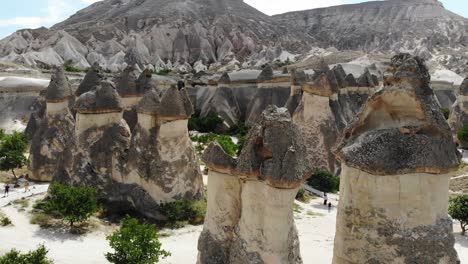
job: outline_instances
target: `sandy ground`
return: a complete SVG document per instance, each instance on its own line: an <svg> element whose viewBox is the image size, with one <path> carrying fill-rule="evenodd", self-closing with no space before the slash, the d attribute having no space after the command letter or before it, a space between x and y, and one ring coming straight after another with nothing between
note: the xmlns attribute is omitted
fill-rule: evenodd
<svg viewBox="0 0 468 264"><path fill-rule="evenodd" d="M40 228L29 223L29 214L18 206L10 205L4 206L11 201L25 196L23 190L14 190L8 198L0 198L0 210L12 220L14 227L0 227L0 254L7 252L12 248L16 248L22 251L27 251L35 248L40 244L44 244L50 250L49 255L58 264L107 263L104 254L110 250L105 236L115 230L115 226L101 226L95 231L89 234L81 236L77 235L72 235L67 232L59 232ZM296 209L295 218L300 237L301 251L304 263L330 264L332 259L335 228L336 208L332 207L330 212L322 204L322 199L316 198L305 204L297 201L298 208ZM172 256L159 262L165 264L184 264L196 263L197 251L197 241L203 226L191 226L176 230L162 230L161 232L170 236L161 238L163 248L171 252ZM461 258L461 263L468 263L468 237L462 237L456 234L457 242L456 248ZM47 189L47 185L38 185L33 191L37 193L43 192ZM336 197L331 194L330 198L334 206L337 204ZM457 222L454 226L456 232L460 232Z"/></svg>

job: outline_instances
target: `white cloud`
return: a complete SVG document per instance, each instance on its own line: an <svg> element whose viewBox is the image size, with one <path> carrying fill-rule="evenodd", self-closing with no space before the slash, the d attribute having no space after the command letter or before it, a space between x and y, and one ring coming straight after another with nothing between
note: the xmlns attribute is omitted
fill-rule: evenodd
<svg viewBox="0 0 468 264"><path fill-rule="evenodd" d="M83 2L87 4L92 4L96 2L97 2L102 0L80 0Z"/></svg>
<svg viewBox="0 0 468 264"><path fill-rule="evenodd" d="M279 14L291 11L304 10L316 8L323 7L338 5L344 4L343 0L244 0L244 2L269 15Z"/></svg>
<svg viewBox="0 0 468 264"><path fill-rule="evenodd" d="M68 4L66 0L47 0L47 7L43 10L45 14L44 16L22 17L16 17L8 19L0 19L0 27L8 27L31 28L36 28L42 26L48 26L61 21L66 18L66 14L72 10L72 6Z"/></svg>

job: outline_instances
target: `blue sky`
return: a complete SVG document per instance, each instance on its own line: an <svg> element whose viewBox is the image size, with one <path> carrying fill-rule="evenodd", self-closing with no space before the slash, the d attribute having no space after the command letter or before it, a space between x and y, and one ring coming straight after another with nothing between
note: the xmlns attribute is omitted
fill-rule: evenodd
<svg viewBox="0 0 468 264"><path fill-rule="evenodd" d="M98 0L9 0L7 1L3 0L2 7L0 10L0 38L5 37L19 29L26 28L35 28L41 26L49 27L54 24L65 19L79 10ZM362 2L365 0L270 0L243 0L247 3L268 14L275 14L290 11L308 9L333 5ZM468 0L441 0L447 9L468 18Z"/></svg>

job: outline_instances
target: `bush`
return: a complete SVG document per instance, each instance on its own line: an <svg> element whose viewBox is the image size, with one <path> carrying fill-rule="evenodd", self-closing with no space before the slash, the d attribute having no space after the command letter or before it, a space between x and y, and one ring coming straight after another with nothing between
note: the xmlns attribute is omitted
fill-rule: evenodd
<svg viewBox="0 0 468 264"><path fill-rule="evenodd" d="M449 202L449 209L448 207L449 214L452 218L458 220L460 223L462 231L463 236L466 232L466 228L468 224L468 194L463 194L465 195L461 195L451 198Z"/></svg>
<svg viewBox="0 0 468 264"><path fill-rule="evenodd" d="M210 144L214 141L216 140L218 142L225 152L232 156L236 156L238 152L238 144L236 144L232 141L231 137L224 135L219 135L212 133L208 133L208 134L192 137L192 140L201 144L205 146ZM198 145L197 147L196 145L196 149L199 153L205 150L203 146Z"/></svg>
<svg viewBox="0 0 468 264"><path fill-rule="evenodd" d="M199 113L191 117L188 122L188 129L191 130L195 130L204 133L214 132L223 122L223 120L215 113L211 113L205 117L201 117L200 118Z"/></svg>
<svg viewBox="0 0 468 264"><path fill-rule="evenodd" d="M64 68L66 72L82 72L82 70L74 66L73 67L73 62L71 60L64 62Z"/></svg>
<svg viewBox="0 0 468 264"><path fill-rule="evenodd" d="M98 208L95 189L90 187L77 187L64 185L57 183L55 183L50 186L50 197L46 204L47 211L55 211L59 213L61 217L62 217L69 222L71 227L73 227L74 223L80 223L86 221L92 215L98 211Z"/></svg>
<svg viewBox="0 0 468 264"><path fill-rule="evenodd" d="M5 227L6 226L12 225L12 222L8 217L4 216L2 217L0 217L0 225Z"/></svg>
<svg viewBox="0 0 468 264"><path fill-rule="evenodd" d="M308 179L307 183L314 188L315 188L321 191L326 192L336 193L339 189L340 179L339 177L335 176L329 172L324 170L316 169L313 174L311 178Z"/></svg>
<svg viewBox="0 0 468 264"><path fill-rule="evenodd" d="M447 108L442 108L440 109L446 120L448 120L450 115L450 110Z"/></svg>
<svg viewBox="0 0 468 264"><path fill-rule="evenodd" d="M37 250L31 251L25 254L21 254L20 252L14 249L4 255L0 257L0 264L53 264L53 261L47 258L47 256L48 250L42 245L35 249Z"/></svg>
<svg viewBox="0 0 468 264"><path fill-rule="evenodd" d="M457 138L461 141L468 141L468 125L464 125L458 132L457 134Z"/></svg>
<svg viewBox="0 0 468 264"><path fill-rule="evenodd" d="M175 228L182 227L180 224L182 222L187 222L194 225L202 224L206 213L207 204L206 200L200 201L181 200L173 202L160 205L160 212L167 217L169 222L168 224Z"/></svg>
<svg viewBox="0 0 468 264"><path fill-rule="evenodd" d="M171 70L169 69L162 69L158 71L153 72L155 73L154 74L162 76L165 76L169 74L170 72L171 74Z"/></svg>
<svg viewBox="0 0 468 264"><path fill-rule="evenodd" d="M107 237L111 247L114 249L114 253L108 253L105 255L107 260L112 263L119 264L149 264L158 263L160 259L163 259L170 255L170 253L161 249L161 244L159 241L159 235L154 225L146 224L140 224L137 219L126 216L122 222L120 229Z"/></svg>

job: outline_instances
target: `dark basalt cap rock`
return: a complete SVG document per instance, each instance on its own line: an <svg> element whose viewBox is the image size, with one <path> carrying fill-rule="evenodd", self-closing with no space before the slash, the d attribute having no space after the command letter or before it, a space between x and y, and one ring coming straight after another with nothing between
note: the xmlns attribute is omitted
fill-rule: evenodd
<svg viewBox="0 0 468 264"><path fill-rule="evenodd" d="M337 145L335 152L337 159L349 166L377 175L393 175L413 173L446 173L457 168L459 163L459 154L451 136L450 129L435 100L430 85L430 77L426 67L420 58L405 54L401 54L394 57L386 75L384 88L372 95L354 121L345 129L341 142Z"/></svg>
<svg viewBox="0 0 468 264"><path fill-rule="evenodd" d="M321 58L318 63L317 66L313 67L314 73L314 79L315 79L319 76L323 74L326 74L329 70L330 72L330 68L329 66L323 58Z"/></svg>
<svg viewBox="0 0 468 264"><path fill-rule="evenodd" d="M58 102L66 100L71 97L73 96L67 77L65 76L65 72L63 67L57 67L57 68L54 74L52 75L50 83L46 91L45 97L48 102Z"/></svg>
<svg viewBox="0 0 468 264"><path fill-rule="evenodd" d="M241 154L238 159L237 173L242 176L264 180L273 187L288 189L298 187L305 179L306 170L305 152L305 148L302 136L298 128L292 121L289 113L286 108L278 108L275 106L268 106L266 110L262 113L261 119L257 125L251 129Z"/></svg>
<svg viewBox="0 0 468 264"><path fill-rule="evenodd" d="M149 69L145 69L140 75L136 83L136 88L139 93L143 94L153 89L152 81L152 73Z"/></svg>
<svg viewBox="0 0 468 264"><path fill-rule="evenodd" d="M459 89L460 91L460 95L468 96L468 77L466 78L465 78L461 85Z"/></svg>
<svg viewBox="0 0 468 264"><path fill-rule="evenodd" d="M116 78L114 82L116 83L116 88L119 94L124 97L127 96L131 96L139 95L143 94L139 91L137 91L137 78L135 74L135 70L133 66L127 66L121 74Z"/></svg>
<svg viewBox="0 0 468 264"><path fill-rule="evenodd" d="M340 88L346 87L348 86L346 80L346 73L343 68L341 64L337 64L332 70L334 74Z"/></svg>
<svg viewBox="0 0 468 264"><path fill-rule="evenodd" d="M139 113L143 113L153 115L159 115L160 107L161 103L161 99L159 94L156 90L152 89L147 92L144 95L137 107Z"/></svg>
<svg viewBox="0 0 468 264"><path fill-rule="evenodd" d="M162 97L161 101L160 112L160 116L166 117L183 118L181 119L189 118L185 108L184 100L179 92L178 88L174 85L166 91Z"/></svg>
<svg viewBox="0 0 468 264"><path fill-rule="evenodd" d="M358 78L357 83L359 87L374 87L378 85L378 81L377 83L374 83L374 79L367 68L366 68L363 74Z"/></svg>
<svg viewBox="0 0 468 264"><path fill-rule="evenodd" d="M203 162L206 164L209 169L223 173L233 175L233 171L234 171L237 165L237 161L223 150L217 141L213 141L207 148L204 152L202 158Z"/></svg>
<svg viewBox="0 0 468 264"><path fill-rule="evenodd" d="M346 83L348 87L357 87L358 85L356 80L354 76L352 75L354 74L348 74L345 79Z"/></svg>
<svg viewBox="0 0 468 264"><path fill-rule="evenodd" d="M291 76L292 84L295 85L302 85L306 83L307 81L307 77L304 71L300 70L293 69L291 72Z"/></svg>
<svg viewBox="0 0 468 264"><path fill-rule="evenodd" d="M261 82L266 81L272 80L274 76L273 70L271 66L272 65L266 64L259 76L257 77L257 81Z"/></svg>
<svg viewBox="0 0 468 264"><path fill-rule="evenodd" d="M98 87L93 90L83 94L78 98L75 104L75 109L80 113L95 114L102 113L117 112L122 111L122 106L121 99L113 84L107 81L102 81Z"/></svg>
<svg viewBox="0 0 468 264"><path fill-rule="evenodd" d="M231 80L228 73L226 72L224 72L222 76L219 78L218 83L219 84L227 84L231 83Z"/></svg>
<svg viewBox="0 0 468 264"><path fill-rule="evenodd" d="M103 78L100 67L98 63L94 63L90 69L87 72L83 80L80 84L78 88L75 93L77 97L87 92L92 90L98 86Z"/></svg>

